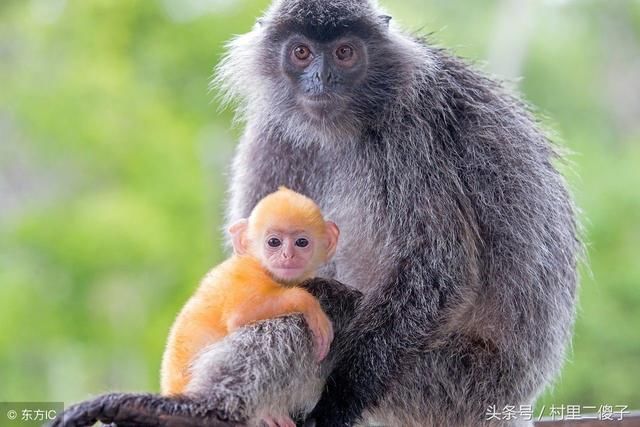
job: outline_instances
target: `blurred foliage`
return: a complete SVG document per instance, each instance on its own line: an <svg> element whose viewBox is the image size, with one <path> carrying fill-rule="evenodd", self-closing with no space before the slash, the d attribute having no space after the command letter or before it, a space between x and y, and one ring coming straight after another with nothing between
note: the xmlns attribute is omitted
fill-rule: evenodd
<svg viewBox="0 0 640 427"><path fill-rule="evenodd" d="M231 127L231 112L218 112L214 94L206 89L226 39L249 29L267 1L197 0L117 1L103 0L5 0L0 3L0 401L75 401L106 390L157 390L159 364L165 338L173 317L208 268L223 258L221 223L226 169L240 129ZM640 1L474 1L408 0L384 2L402 25L419 33L433 32L429 38L478 63L480 67L511 80L535 106L543 120L572 152L566 172L582 210L590 265L584 269L574 344L562 376L540 404L629 405L640 409L637 369L640 363L640 264L635 258L640 244L640 13Z"/></svg>

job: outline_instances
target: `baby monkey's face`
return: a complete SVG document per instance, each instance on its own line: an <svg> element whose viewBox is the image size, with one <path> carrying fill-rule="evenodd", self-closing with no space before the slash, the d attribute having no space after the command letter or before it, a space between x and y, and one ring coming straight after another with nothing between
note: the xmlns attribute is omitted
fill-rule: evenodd
<svg viewBox="0 0 640 427"><path fill-rule="evenodd" d="M279 190L264 197L254 208L248 218L239 219L229 227L235 254L241 256L249 256L259 260L263 268L267 270L274 279L281 284L296 285L314 275L317 268L331 259L335 252L340 232L335 223L324 219L318 206L311 199L282 186Z"/></svg>
<svg viewBox="0 0 640 427"><path fill-rule="evenodd" d="M318 243L311 233L305 230L296 230L268 229L264 234L262 241L261 250L262 259L265 266L276 279L286 282L293 282L305 278L305 276L313 272L317 266L315 254L318 249Z"/></svg>

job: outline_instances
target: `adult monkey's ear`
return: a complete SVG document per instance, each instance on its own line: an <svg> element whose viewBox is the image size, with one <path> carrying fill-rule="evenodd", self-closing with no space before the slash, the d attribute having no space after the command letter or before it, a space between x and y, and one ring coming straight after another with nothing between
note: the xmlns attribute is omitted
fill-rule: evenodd
<svg viewBox="0 0 640 427"><path fill-rule="evenodd" d="M336 251L339 237L340 231L338 227L334 222L330 221L326 221L326 236L327 240L326 259L327 261L332 258Z"/></svg>
<svg viewBox="0 0 640 427"><path fill-rule="evenodd" d="M384 25L388 28L391 20L392 20L392 16L386 15L379 15L379 18Z"/></svg>
<svg viewBox="0 0 640 427"><path fill-rule="evenodd" d="M232 243L235 255L243 255L248 252L247 239L246 232L247 234L248 223L248 219L240 219L231 225L228 230L231 235L232 239Z"/></svg>

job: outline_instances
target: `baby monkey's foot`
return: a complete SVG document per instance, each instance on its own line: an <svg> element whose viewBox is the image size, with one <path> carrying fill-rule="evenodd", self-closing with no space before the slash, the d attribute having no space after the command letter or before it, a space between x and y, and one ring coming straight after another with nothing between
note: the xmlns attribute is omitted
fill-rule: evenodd
<svg viewBox="0 0 640 427"><path fill-rule="evenodd" d="M267 416L262 418L262 425L268 427L296 427L295 422L288 416L283 416L275 417Z"/></svg>

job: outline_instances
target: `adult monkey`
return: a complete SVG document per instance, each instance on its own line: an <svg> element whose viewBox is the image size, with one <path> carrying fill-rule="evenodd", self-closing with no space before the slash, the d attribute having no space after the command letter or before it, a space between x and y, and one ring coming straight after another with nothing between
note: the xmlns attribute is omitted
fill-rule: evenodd
<svg viewBox="0 0 640 427"><path fill-rule="evenodd" d="M375 421L384 425L471 425L519 423L486 419L487 407L530 405L560 369L574 318L577 258L580 251L574 209L563 179L551 163L558 157L523 104L460 60L390 26L389 19L374 3L364 0L278 0L250 33L235 40L217 78L232 99L238 99L246 128L234 161L229 220L245 217L259 199L283 184L314 199L342 228L342 242L334 261L324 273L365 293L352 321L339 334L332 351L336 366L312 415L318 426L344 426ZM194 423L211 402L193 401L177 405L158 405L151 396L130 407L116 399L118 408L189 417ZM298 372L301 362L283 347L272 351ZM288 325L286 318L270 324Z"/></svg>

